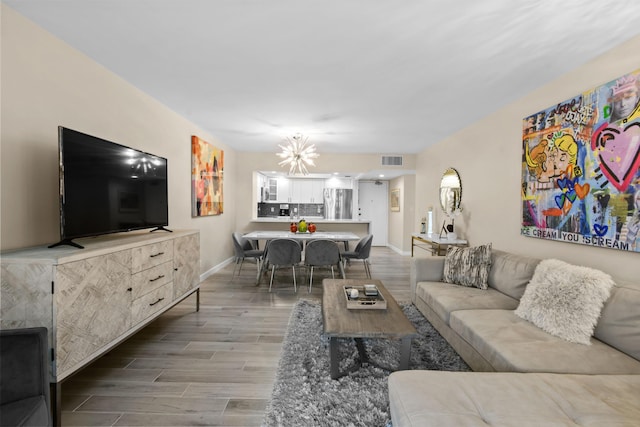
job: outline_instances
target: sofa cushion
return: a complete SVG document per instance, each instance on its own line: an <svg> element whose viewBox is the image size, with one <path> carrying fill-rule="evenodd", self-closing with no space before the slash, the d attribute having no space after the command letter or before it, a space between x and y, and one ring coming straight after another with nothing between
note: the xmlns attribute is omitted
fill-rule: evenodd
<svg viewBox="0 0 640 427"><path fill-rule="evenodd" d="M640 407L637 400L640 393L640 376L612 375L577 375L459 372L425 371L395 371L388 378L391 418L394 427L415 426L553 426L601 426L605 425L628 426L636 425L640 417Z"/></svg>
<svg viewBox="0 0 640 427"><path fill-rule="evenodd" d="M600 340L630 355L640 361L640 283L621 283L616 284L612 289L611 295L603 307L600 318L594 332L594 336Z"/></svg>
<svg viewBox="0 0 640 427"><path fill-rule="evenodd" d="M590 338L592 345L588 346L569 342L549 334L527 321L516 316L512 310L461 310L450 313L450 327L479 352L497 371L574 373L583 374L640 374L640 362L620 351L594 338Z"/></svg>
<svg viewBox="0 0 640 427"><path fill-rule="evenodd" d="M491 243L485 245L469 248L462 248L454 246L449 246L445 259L444 265L443 278L445 282L482 289L487 289L487 283L489 271L491 264Z"/></svg>
<svg viewBox="0 0 640 427"><path fill-rule="evenodd" d="M513 310L518 306L518 301L493 289L482 290L474 287L464 287L441 282L419 282L417 285L417 297L425 301L437 314L448 325L450 313L457 310L478 309L498 309Z"/></svg>
<svg viewBox="0 0 640 427"><path fill-rule="evenodd" d="M432 256L433 257L421 258L412 258L410 266L410 284L411 298L415 303L416 293L416 284L423 281L442 281L442 276L444 264L444 257L440 257Z"/></svg>
<svg viewBox="0 0 640 427"><path fill-rule="evenodd" d="M520 300L524 292L527 285L532 277L540 259L518 255L494 249L492 251L492 263L488 279L488 286L496 289L516 299Z"/></svg>
<svg viewBox="0 0 640 427"><path fill-rule="evenodd" d="M549 333L571 342L588 345L604 303L610 295L610 290L614 283L610 276L598 270L586 267L572 265L556 259L546 259L539 263L531 280L525 291L515 312L517 316L529 321Z"/></svg>

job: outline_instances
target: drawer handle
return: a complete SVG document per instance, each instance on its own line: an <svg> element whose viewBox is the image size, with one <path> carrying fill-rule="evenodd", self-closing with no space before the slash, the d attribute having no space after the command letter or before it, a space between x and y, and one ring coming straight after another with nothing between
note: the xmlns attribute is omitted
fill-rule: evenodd
<svg viewBox="0 0 640 427"><path fill-rule="evenodd" d="M164 300L164 296L163 298L159 298L156 302L148 304L151 306L154 306L155 305L163 300Z"/></svg>
<svg viewBox="0 0 640 427"><path fill-rule="evenodd" d="M148 281L153 282L165 277L164 275L161 275L159 276L154 279L151 279Z"/></svg>
<svg viewBox="0 0 640 427"><path fill-rule="evenodd" d="M151 255L150 254L150 258L153 258L159 256L164 255L164 252L159 252L159 253Z"/></svg>

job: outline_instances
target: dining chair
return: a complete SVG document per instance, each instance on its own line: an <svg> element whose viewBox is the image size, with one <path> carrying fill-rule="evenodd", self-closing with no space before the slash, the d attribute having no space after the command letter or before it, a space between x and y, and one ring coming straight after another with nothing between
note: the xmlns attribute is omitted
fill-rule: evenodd
<svg viewBox="0 0 640 427"><path fill-rule="evenodd" d="M243 262L246 258L255 259L257 266L257 274L260 275L261 264L264 254L264 250L255 249L251 241L244 238L240 232L234 232L232 235L235 253L235 264L232 276L232 281L235 276L236 269L239 264L238 275L240 275Z"/></svg>
<svg viewBox="0 0 640 427"><path fill-rule="evenodd" d="M309 293L311 292L312 286L314 267L330 267L332 278L335 278L333 265L337 265L343 279L345 278L344 270L342 264L340 252L339 248L336 242L328 239L319 239L310 241L306 244L304 264L310 271L309 278Z"/></svg>
<svg viewBox="0 0 640 427"><path fill-rule="evenodd" d="M266 249L265 262L268 262L272 269L269 287L269 292L271 292L275 270L280 267L291 267L293 274L294 291L297 292L297 285L295 271L295 267L301 262L302 254L302 250L299 242L293 239L273 239L268 244Z"/></svg>
<svg viewBox="0 0 640 427"><path fill-rule="evenodd" d="M269 245L273 239L267 239L265 242L264 254L261 268L259 269L258 276L256 282L257 287L260 283L262 275L269 270L270 266L269 262L266 256L268 249ZM301 252L304 252L304 242L299 239L291 239L296 241L300 247Z"/></svg>
<svg viewBox="0 0 640 427"><path fill-rule="evenodd" d="M343 264L352 259L359 259L363 261L365 271L367 278L371 279L371 275L369 263L370 254L373 236L374 235L370 234L361 239L358 243L353 251L346 251L342 252L341 256L343 261Z"/></svg>

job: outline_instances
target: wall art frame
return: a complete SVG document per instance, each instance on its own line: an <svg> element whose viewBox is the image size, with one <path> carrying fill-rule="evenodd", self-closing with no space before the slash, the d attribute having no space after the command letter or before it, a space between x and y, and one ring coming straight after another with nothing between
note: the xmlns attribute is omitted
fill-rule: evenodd
<svg viewBox="0 0 640 427"><path fill-rule="evenodd" d="M210 144L195 135L191 137L192 160L191 174L192 194L191 200L192 210L192 217L198 217L216 215L221 215L224 211L224 194L223 190L224 172L224 151Z"/></svg>
<svg viewBox="0 0 640 427"><path fill-rule="evenodd" d="M400 210L400 190L399 188L395 188L391 190L390 195L390 210L394 212L399 212Z"/></svg>
<svg viewBox="0 0 640 427"><path fill-rule="evenodd" d="M522 213L521 234L530 237L567 242L632 252L640 252L640 68L523 119L522 148L522 180L521 185Z"/></svg>

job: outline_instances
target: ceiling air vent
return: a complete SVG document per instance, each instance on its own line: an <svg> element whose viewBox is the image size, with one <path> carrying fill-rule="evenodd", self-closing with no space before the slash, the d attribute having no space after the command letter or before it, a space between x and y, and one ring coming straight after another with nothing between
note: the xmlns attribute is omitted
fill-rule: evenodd
<svg viewBox="0 0 640 427"><path fill-rule="evenodd" d="M381 165L398 166L402 166L403 164L403 157L401 156L382 156L381 159Z"/></svg>

